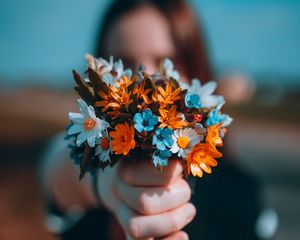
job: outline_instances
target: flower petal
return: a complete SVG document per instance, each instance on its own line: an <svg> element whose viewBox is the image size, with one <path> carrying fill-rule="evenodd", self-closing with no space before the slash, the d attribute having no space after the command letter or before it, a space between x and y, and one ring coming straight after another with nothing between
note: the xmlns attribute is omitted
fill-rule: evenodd
<svg viewBox="0 0 300 240"><path fill-rule="evenodd" d="M82 132L78 135L76 140L76 144L78 147L82 145L81 144L85 141L86 141L88 134L84 131Z"/></svg>
<svg viewBox="0 0 300 240"><path fill-rule="evenodd" d="M74 124L68 129L67 134L70 135L71 135L79 133L83 131L83 126L78 124Z"/></svg>
<svg viewBox="0 0 300 240"><path fill-rule="evenodd" d="M94 147L95 145L95 140L96 138L94 134L90 134L87 139L88 144L90 147Z"/></svg>
<svg viewBox="0 0 300 240"><path fill-rule="evenodd" d="M93 106L90 105L88 108L89 117L93 119L96 119L95 111L93 107Z"/></svg>
<svg viewBox="0 0 300 240"><path fill-rule="evenodd" d="M176 142L175 144L174 142L174 144L170 150L172 153L177 153L179 151L179 147Z"/></svg>
<svg viewBox="0 0 300 240"><path fill-rule="evenodd" d="M86 103L83 99L77 99L78 105L79 108L81 112L84 116L89 117L88 105Z"/></svg>
<svg viewBox="0 0 300 240"><path fill-rule="evenodd" d="M210 81L208 82L202 86L200 92L200 96L204 96L211 95L215 90L217 86L217 83L214 81Z"/></svg>
<svg viewBox="0 0 300 240"><path fill-rule="evenodd" d="M75 123L79 124L83 124L84 120L84 116L80 113L69 112L68 116L69 120Z"/></svg>

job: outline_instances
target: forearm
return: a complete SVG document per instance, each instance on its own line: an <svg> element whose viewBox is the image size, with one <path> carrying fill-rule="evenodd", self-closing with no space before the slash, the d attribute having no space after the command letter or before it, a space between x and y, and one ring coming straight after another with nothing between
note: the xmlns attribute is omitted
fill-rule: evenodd
<svg viewBox="0 0 300 240"><path fill-rule="evenodd" d="M64 138L63 134L57 136L50 142L49 146L44 155L39 172L45 195L59 207L62 211L66 211L71 207L75 205L82 207L84 209L90 209L96 207L96 200L91 187L91 177L87 176L79 182L79 171L69 158L69 154L67 146L68 143L62 138Z"/></svg>

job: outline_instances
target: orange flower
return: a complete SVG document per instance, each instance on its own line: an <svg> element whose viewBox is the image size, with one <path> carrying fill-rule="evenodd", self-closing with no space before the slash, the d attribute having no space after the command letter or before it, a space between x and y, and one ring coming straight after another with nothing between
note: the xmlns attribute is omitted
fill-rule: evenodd
<svg viewBox="0 0 300 240"><path fill-rule="evenodd" d="M220 127L222 126L223 122L220 123L215 125L213 125L208 127L207 130L206 142L210 144L210 145L214 147L217 146L222 146L223 144L223 142L220 136Z"/></svg>
<svg viewBox="0 0 300 240"><path fill-rule="evenodd" d="M202 177L203 175L203 171L209 174L212 172L211 167L213 167L217 166L217 161L214 159L222 157L222 153L219 152L213 147L207 143L200 143L193 147L191 151L187 156L187 161L188 167L187 165L188 175L191 171L194 176L197 176Z"/></svg>
<svg viewBox="0 0 300 240"><path fill-rule="evenodd" d="M116 154L121 154L126 155L128 154L130 150L135 148L134 131L134 127L128 125L126 121L125 124L117 124L115 127L115 131L111 131L110 134L112 141L111 140L112 151Z"/></svg>
<svg viewBox="0 0 300 240"><path fill-rule="evenodd" d="M128 89L119 89L119 91L117 92L112 92L111 95L114 100L114 102L109 103L108 106L114 108L120 108L124 106L127 107L133 100L129 97L131 97L131 93L126 90Z"/></svg>
<svg viewBox="0 0 300 240"><path fill-rule="evenodd" d="M177 112L176 110L176 106L174 105L173 105L170 110L159 109L160 116L158 117L158 121L162 123L160 125L159 127L161 128L168 127L174 130L175 129L179 129L183 127L187 126L187 122L184 120L182 118Z"/></svg>
<svg viewBox="0 0 300 240"><path fill-rule="evenodd" d="M102 110L104 112L110 108L110 107L111 106L107 105L113 101L112 95L111 97L111 92L112 92L111 88L108 88L108 93L106 93L102 91L98 91L98 95L103 99L100 101L95 102L95 107L103 107Z"/></svg>
<svg viewBox="0 0 300 240"><path fill-rule="evenodd" d="M179 94L182 92L181 88L178 88L174 90L170 82L168 82L165 89L163 87L159 86L157 88L158 92L155 92L153 95L153 99L155 102L159 102L162 108L164 108L168 105L170 105L174 104L174 102L182 98L181 97Z"/></svg>
<svg viewBox="0 0 300 240"><path fill-rule="evenodd" d="M128 107L129 104L132 103L133 100L131 98L131 93L126 90L128 89L122 88L118 89L112 86L109 86L108 88L108 92L107 94L101 91L98 92L99 96L104 100L98 101L95 104L96 107L103 107L102 111L104 112L110 108L113 108L111 109L116 110L122 107Z"/></svg>
<svg viewBox="0 0 300 240"><path fill-rule="evenodd" d="M143 99L143 101L147 104L151 103L150 102L150 100L148 96L148 95L151 91L153 89L147 88L149 89L145 89L145 81L143 81L139 84L141 85L136 85L133 91L133 94L137 95L137 97Z"/></svg>
<svg viewBox="0 0 300 240"><path fill-rule="evenodd" d="M96 107L103 107L102 110L103 112L111 108L113 109L113 112L118 112L119 109L123 107L128 107L129 104L132 103L131 94L127 88L136 80L132 80L126 75L122 77L117 81L115 81L115 83L117 87L110 85L108 87L108 92L106 93L102 91L98 91L98 95L103 99L101 101L97 101L95 104Z"/></svg>
<svg viewBox="0 0 300 240"><path fill-rule="evenodd" d="M125 75L122 77L117 81L115 81L116 86L121 89L124 88L122 89L126 88L131 85L134 81L129 78L128 75Z"/></svg>

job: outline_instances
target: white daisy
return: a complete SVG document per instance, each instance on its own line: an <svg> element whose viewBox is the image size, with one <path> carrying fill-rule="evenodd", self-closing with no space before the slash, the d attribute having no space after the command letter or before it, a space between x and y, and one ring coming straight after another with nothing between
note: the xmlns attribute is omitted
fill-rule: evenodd
<svg viewBox="0 0 300 240"><path fill-rule="evenodd" d="M201 138L195 131L194 129L190 128L185 128L181 129L175 130L172 136L173 141L174 139L174 143L172 146L170 150L173 153L178 153L178 156L183 158L191 151L192 147L200 142Z"/></svg>
<svg viewBox="0 0 300 240"><path fill-rule="evenodd" d="M70 135L78 134L76 140L76 145L79 146L84 142L87 141L90 147L94 147L96 140L102 138L102 132L108 128L109 123L104 120L100 119L96 117L94 108L86 104L84 100L78 98L77 102L81 113L70 112L68 116L73 125L68 129L67 134Z"/></svg>
<svg viewBox="0 0 300 240"><path fill-rule="evenodd" d="M105 162L110 161L111 147L111 140L107 131L104 131L101 139L97 142L97 146L95 151L95 155L98 156L98 157L101 162Z"/></svg>

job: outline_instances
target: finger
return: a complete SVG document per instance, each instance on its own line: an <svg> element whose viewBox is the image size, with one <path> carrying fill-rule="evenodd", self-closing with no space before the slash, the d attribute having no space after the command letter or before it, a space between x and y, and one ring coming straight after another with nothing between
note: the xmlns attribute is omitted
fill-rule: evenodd
<svg viewBox="0 0 300 240"><path fill-rule="evenodd" d="M152 215L171 210L180 206L189 201L191 194L191 190L187 182L183 178L178 178L175 182L165 187L134 187L126 184L122 180L118 181L116 189L117 193L121 200L122 200L133 209L139 213L145 215Z"/></svg>
<svg viewBox="0 0 300 240"><path fill-rule="evenodd" d="M187 233L183 231L179 231L179 232L174 233L166 237L160 238L160 240L188 240L189 238Z"/></svg>
<svg viewBox="0 0 300 240"><path fill-rule="evenodd" d="M167 185L173 181L177 178L182 176L183 167L181 163L177 160L171 160L166 168L164 174L160 173L156 167L149 161L143 160L138 161L130 162L122 162L119 167L118 171L121 178L128 184L135 186L163 186Z"/></svg>
<svg viewBox="0 0 300 240"><path fill-rule="evenodd" d="M130 235L133 239L148 238L154 237L155 238L166 236L179 231L190 222L191 222L194 217L196 213L195 207L191 203L186 203L180 207L168 212L165 212L160 214L148 216L144 216L135 214L129 207L123 204L127 210L132 212L129 218L127 214L127 220L122 217L122 225L124 228L126 233Z"/></svg>

